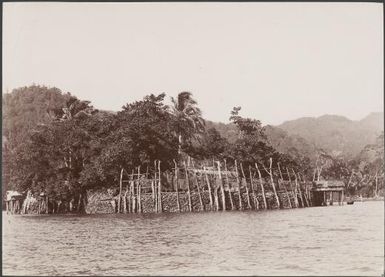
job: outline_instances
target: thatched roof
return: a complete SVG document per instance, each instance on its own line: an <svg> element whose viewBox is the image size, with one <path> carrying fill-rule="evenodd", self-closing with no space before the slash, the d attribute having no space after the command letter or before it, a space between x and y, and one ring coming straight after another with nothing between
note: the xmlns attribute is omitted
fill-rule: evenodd
<svg viewBox="0 0 385 277"><path fill-rule="evenodd" d="M16 191L10 191L12 190L6 192L6 201L12 200L13 197L13 199L24 196L20 193Z"/></svg>
<svg viewBox="0 0 385 277"><path fill-rule="evenodd" d="M343 181L337 180L324 180L320 181L317 181L313 182L313 189L316 190L324 190L328 191L333 190L344 190L345 186Z"/></svg>

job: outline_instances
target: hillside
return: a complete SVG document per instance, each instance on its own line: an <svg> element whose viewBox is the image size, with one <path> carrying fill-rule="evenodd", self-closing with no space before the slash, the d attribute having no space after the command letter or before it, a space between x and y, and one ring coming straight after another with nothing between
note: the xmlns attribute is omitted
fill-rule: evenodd
<svg viewBox="0 0 385 277"><path fill-rule="evenodd" d="M317 118L311 117L305 117L285 122L281 125L275 126L268 125L264 126L265 133L268 141L275 149L282 153L307 156L313 158L317 149L322 149L332 155L336 156L341 155L348 158L353 158L363 150L365 146L374 143L383 130L383 113L372 113L358 121L354 121L342 116L334 115L324 115ZM235 141L237 137L237 131L235 125L207 121L207 127L214 127L218 130L220 134L231 142Z"/></svg>
<svg viewBox="0 0 385 277"><path fill-rule="evenodd" d="M317 118L309 117L302 118L285 122L277 127L285 131L291 136L300 136L310 143L315 145L317 148L321 148L334 155L342 155L346 157L353 157L359 153L366 145L374 143L383 129L383 113L372 113L358 121L354 121L342 116L332 115L325 115Z"/></svg>
<svg viewBox="0 0 385 277"><path fill-rule="evenodd" d="M316 152L316 147L305 139L299 136L295 135L289 135L286 131L274 126L270 125L266 125L264 128L264 132L266 135L268 143L279 152L292 155L294 157L303 156L311 158L309 159L315 158ZM218 122L206 121L207 128L216 128L223 138L224 137L231 143L237 139L238 133L237 129L235 125L231 123L226 124Z"/></svg>

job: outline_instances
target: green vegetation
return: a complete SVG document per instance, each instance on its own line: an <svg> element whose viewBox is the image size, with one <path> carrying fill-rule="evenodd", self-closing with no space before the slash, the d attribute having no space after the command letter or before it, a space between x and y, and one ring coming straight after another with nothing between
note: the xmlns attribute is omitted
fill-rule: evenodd
<svg viewBox="0 0 385 277"><path fill-rule="evenodd" d="M236 107L231 111L229 124L215 123L203 119L197 103L190 92L183 92L172 99L173 106L165 105L166 94L148 95L141 100L126 104L118 113L95 110L88 101L83 101L68 93L62 93L59 89L33 85L17 89L3 95L3 196L5 190L12 189L24 192L30 190L36 194L44 193L52 199L65 200L76 198L88 189L117 187L121 167L129 171L139 166L145 171L152 170L154 161L159 160L163 171L173 172L174 160L181 162L187 155L201 162L217 160L226 160L228 166L232 166L235 160L242 161L245 169L253 167L256 162L267 167L271 157L273 161L273 168L293 169L308 180L323 179L344 179L349 195L362 194L364 196L375 196L383 191L383 153L384 149L383 134L375 142L366 146L353 158L335 155L329 151L321 149L299 135L290 135L282 129L272 126L263 126L259 120L241 117L240 113L241 107ZM264 177L268 177L264 171Z"/></svg>

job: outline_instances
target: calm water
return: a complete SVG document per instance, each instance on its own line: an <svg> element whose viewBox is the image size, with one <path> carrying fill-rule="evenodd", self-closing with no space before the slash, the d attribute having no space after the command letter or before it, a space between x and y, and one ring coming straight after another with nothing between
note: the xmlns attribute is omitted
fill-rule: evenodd
<svg viewBox="0 0 385 277"><path fill-rule="evenodd" d="M384 201L357 203L350 205L261 212L220 212L150 215L134 216L130 215L44 216L8 216L3 213L3 274L44 275L212 275L357 275L365 276L382 274L384 269Z"/></svg>

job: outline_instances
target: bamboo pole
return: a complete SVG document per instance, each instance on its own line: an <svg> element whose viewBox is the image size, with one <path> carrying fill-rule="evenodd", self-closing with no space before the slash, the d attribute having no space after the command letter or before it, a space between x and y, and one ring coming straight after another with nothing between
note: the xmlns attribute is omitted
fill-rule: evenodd
<svg viewBox="0 0 385 277"><path fill-rule="evenodd" d="M309 200L307 190L307 186L304 178L303 175L301 179L302 181L302 182L305 192L303 192L304 198L305 198L305 202L307 207L310 207L309 202ZM302 175L298 174L300 178L300 176Z"/></svg>
<svg viewBox="0 0 385 277"><path fill-rule="evenodd" d="M261 173L260 171L257 163L255 163L255 166L257 170L259 178L260 185L262 193L262 195L264 203L264 208L266 211L267 207L267 204L265 192L262 179Z"/></svg>
<svg viewBox="0 0 385 277"><path fill-rule="evenodd" d="M302 203L302 206L305 207L306 205L305 206L306 202L306 199L304 198L303 189L301 186L301 179L299 171L296 175L297 175L298 186L301 199Z"/></svg>
<svg viewBox="0 0 385 277"><path fill-rule="evenodd" d="M140 179L141 177L140 172L140 168L142 167L138 166L138 172L137 183L138 181L137 186L137 196L138 200L137 202L138 208L138 212L140 213L142 212L141 201L141 186Z"/></svg>
<svg viewBox="0 0 385 277"><path fill-rule="evenodd" d="M140 180L139 182L140 178L140 166L137 167L137 172L136 176L137 176L135 184L136 190L135 196L136 198L136 211L139 213L140 212L139 207L139 201L140 203L139 194L139 186Z"/></svg>
<svg viewBox="0 0 385 277"><path fill-rule="evenodd" d="M230 202L231 206L231 210L235 210L234 201L233 203L233 198L231 190L231 185L229 181L227 169L226 159L224 159L225 173L226 180L228 187Z"/></svg>
<svg viewBox="0 0 385 277"><path fill-rule="evenodd" d="M159 206L158 212L159 210L159 212L163 212L162 198L161 191L161 170L160 165L161 161L158 161L158 169L159 173L158 184L159 188L158 192L159 202L158 200Z"/></svg>
<svg viewBox="0 0 385 277"><path fill-rule="evenodd" d="M296 187L298 190L301 201L301 206L304 207L304 203L303 198L301 192L301 190L298 184L297 176L294 170L295 169L292 169L295 179L295 183Z"/></svg>
<svg viewBox="0 0 385 277"><path fill-rule="evenodd" d="M195 172L194 171L193 178L194 176L194 181L197 188L198 194L200 205L201 211L204 211L205 210L202 197L200 189L198 180Z"/></svg>
<svg viewBox="0 0 385 277"><path fill-rule="evenodd" d="M153 198L153 207L154 207L153 211L156 212L157 212L157 189L156 189L157 187L155 179L153 181L152 179L153 193L154 193Z"/></svg>
<svg viewBox="0 0 385 277"><path fill-rule="evenodd" d="M175 159L173 160L175 167L175 179L174 177L175 183L176 196L177 204L177 209L179 213L181 211L180 206L179 195L178 186L179 188L178 181L178 169L177 164L175 160Z"/></svg>
<svg viewBox="0 0 385 277"><path fill-rule="evenodd" d="M344 190L342 190L341 199L342 197L341 201L341 204L344 205Z"/></svg>
<svg viewBox="0 0 385 277"><path fill-rule="evenodd" d="M139 181L138 186L138 212L141 213L142 213L142 209L141 196L141 191L142 185Z"/></svg>
<svg viewBox="0 0 385 277"><path fill-rule="evenodd" d="M301 187L302 183L302 179L301 178L300 173L297 173L298 179L298 184L300 192L300 195L302 195L303 205L303 207L308 206L307 203L306 195L303 191L303 187Z"/></svg>
<svg viewBox="0 0 385 277"><path fill-rule="evenodd" d="M287 174L288 176L291 189L294 199L294 203L296 208L300 207L299 206L297 194L297 192L296 187L294 190L293 188L290 174L288 168L286 168Z"/></svg>
<svg viewBox="0 0 385 277"><path fill-rule="evenodd" d="M218 211L220 210L219 205L219 200L218 191L219 187L218 184L217 179L218 178L214 177L214 187L213 185L214 192L214 196L215 208L216 206L215 210ZM213 159L213 168L215 168L215 164Z"/></svg>
<svg viewBox="0 0 385 277"><path fill-rule="evenodd" d="M128 213L131 213L132 209L131 208L132 203L131 199L132 201L131 191L132 183L131 185L132 180L130 178L130 184L128 186L128 197L127 201L128 201L127 205Z"/></svg>
<svg viewBox="0 0 385 277"><path fill-rule="evenodd" d="M214 199L216 207L216 211L219 211L220 210L219 205L219 201L218 197L219 199L218 192L218 188L216 185L214 188Z"/></svg>
<svg viewBox="0 0 385 277"><path fill-rule="evenodd" d="M123 200L123 211L126 215L127 211L127 196L128 190L128 186L127 184L126 189Z"/></svg>
<svg viewBox="0 0 385 277"><path fill-rule="evenodd" d="M211 187L207 172L206 171L206 167L202 168L204 169L206 182L207 182L209 196L210 204L210 210L213 210L213 203L212 194Z"/></svg>
<svg viewBox="0 0 385 277"><path fill-rule="evenodd" d="M306 188L308 197L309 205L310 207L313 206L311 194L311 192L307 185L306 184Z"/></svg>
<svg viewBox="0 0 385 277"><path fill-rule="evenodd" d="M191 194L189 180L188 172L185 160L183 163L184 164L186 180L188 192L188 199L189 211L192 212L192 207Z"/></svg>
<svg viewBox="0 0 385 277"><path fill-rule="evenodd" d="M222 179L220 167L220 163L218 160L217 163L218 171L219 181L222 197L222 210L225 211L226 209L225 193L224 190Z"/></svg>
<svg viewBox="0 0 385 277"><path fill-rule="evenodd" d="M193 175L195 184L197 188L198 196L200 204L201 210L202 211L206 210L205 209L203 202L203 201L200 189L198 178L196 173L195 170L194 160L192 159L191 158L191 163L194 170Z"/></svg>
<svg viewBox="0 0 385 277"><path fill-rule="evenodd" d="M253 198L253 201L255 209L258 210L259 210L259 202L255 193L255 191L253 179L251 167L249 164L249 169L250 181Z"/></svg>
<svg viewBox="0 0 385 277"><path fill-rule="evenodd" d="M279 209L281 207L280 204L279 198L276 190L273 178L272 167L272 158L270 158L269 161L269 171L267 170L263 164L262 162L262 165L265 171L269 174L271 183L273 188L274 196L275 194L276 202Z"/></svg>
<svg viewBox="0 0 385 277"><path fill-rule="evenodd" d="M133 181L132 185L133 183L132 198L133 196L132 207L133 213L136 213L137 211L137 194L136 190L137 192L136 188L136 186L137 188L136 183L134 179Z"/></svg>
<svg viewBox="0 0 385 277"><path fill-rule="evenodd" d="M239 210L243 210L243 206L242 199L240 184L239 175L238 171L237 160L235 160L236 175L237 181L237 185L239 196Z"/></svg>
<svg viewBox="0 0 385 277"><path fill-rule="evenodd" d="M120 176L119 187L119 191L118 206L117 213L120 213L121 209L121 202L122 186L122 182L123 172L123 168L121 168ZM79 209L79 204L78 206L78 211Z"/></svg>
<svg viewBox="0 0 385 277"><path fill-rule="evenodd" d="M158 210L158 193L157 176L157 162L155 159L154 164L154 210L157 214Z"/></svg>
<svg viewBox="0 0 385 277"><path fill-rule="evenodd" d="M289 208L293 208L292 207L290 196L287 190L286 186L287 185L283 183L283 185L287 199L288 199L289 207ZM280 167L280 163L277 163L280 176L281 182L284 182L282 172Z"/></svg>
<svg viewBox="0 0 385 277"><path fill-rule="evenodd" d="M246 178L244 171L242 162L241 161L240 165L243 178L246 190L247 201L248 209L251 209L250 197L249 192L248 186Z"/></svg>
<svg viewBox="0 0 385 277"><path fill-rule="evenodd" d="M308 187L308 183L307 183L305 175L302 175L302 177L305 187L305 192L307 196L307 200L310 208L312 205L311 194L309 189Z"/></svg>

